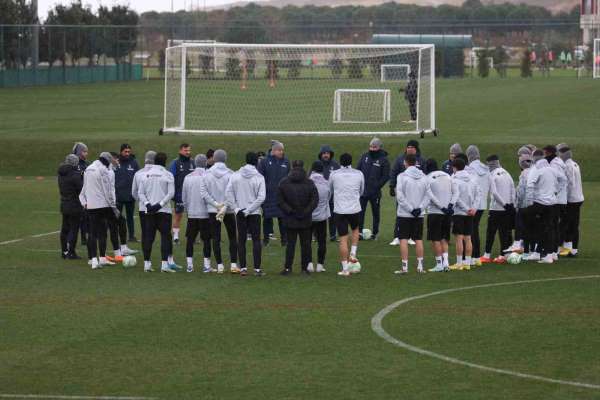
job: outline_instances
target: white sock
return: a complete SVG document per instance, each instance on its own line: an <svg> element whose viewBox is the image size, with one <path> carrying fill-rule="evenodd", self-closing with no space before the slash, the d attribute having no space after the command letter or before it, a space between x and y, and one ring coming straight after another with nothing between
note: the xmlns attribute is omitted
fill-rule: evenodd
<svg viewBox="0 0 600 400"><path fill-rule="evenodd" d="M144 269L150 269L151 267L151 261L144 261Z"/></svg>
<svg viewBox="0 0 600 400"><path fill-rule="evenodd" d="M348 263L347 261L343 261L341 262L343 271L347 271L348 269Z"/></svg>
<svg viewBox="0 0 600 400"><path fill-rule="evenodd" d="M117 249L118 250L114 250L113 252L115 256L122 256L122 254L121 250Z"/></svg>
<svg viewBox="0 0 600 400"><path fill-rule="evenodd" d="M465 265L471 265L471 261L472 257L470 256L466 256L465 259Z"/></svg>
<svg viewBox="0 0 600 400"><path fill-rule="evenodd" d="M92 261L92 265L96 265L99 264L99 261L97 257L93 257L91 261Z"/></svg>
<svg viewBox="0 0 600 400"><path fill-rule="evenodd" d="M449 256L448 252L444 252L442 255L443 265L449 265Z"/></svg>
<svg viewBox="0 0 600 400"><path fill-rule="evenodd" d="M129 250L128 246L125 244L120 246L121 253L123 253L127 251L128 250Z"/></svg>
<svg viewBox="0 0 600 400"><path fill-rule="evenodd" d="M484 256L482 257L487 258L491 258L491 254L489 253L484 253Z"/></svg>
<svg viewBox="0 0 600 400"><path fill-rule="evenodd" d="M418 256L417 261L417 266L420 270L423 266L423 258L421 257L419 258Z"/></svg>
<svg viewBox="0 0 600 400"><path fill-rule="evenodd" d="M161 267L164 268L168 268L168 262L166 261L161 261Z"/></svg>
<svg viewBox="0 0 600 400"><path fill-rule="evenodd" d="M443 257L441 256L436 256L435 258L436 262L436 266L440 266L443 265Z"/></svg>
<svg viewBox="0 0 600 400"><path fill-rule="evenodd" d="M224 265L222 264L218 264L218 269L224 269Z"/></svg>
<svg viewBox="0 0 600 400"><path fill-rule="evenodd" d="M172 255L168 256L168 264L175 264L174 259Z"/></svg>
<svg viewBox="0 0 600 400"><path fill-rule="evenodd" d="M456 263L459 265L462 265L463 258L462 255L457 255L456 259L457 259Z"/></svg>
<svg viewBox="0 0 600 400"><path fill-rule="evenodd" d="M179 237L179 233L180 229L178 228L173 228L173 239L178 239Z"/></svg>
<svg viewBox="0 0 600 400"><path fill-rule="evenodd" d="M231 263L231 268L236 269L234 268L238 268L237 263Z"/></svg>
<svg viewBox="0 0 600 400"><path fill-rule="evenodd" d="M187 262L187 266L189 267L193 267L193 257L188 257L186 258Z"/></svg>
<svg viewBox="0 0 600 400"><path fill-rule="evenodd" d="M210 258L206 258L205 256L204 261L204 266L205 268L210 267L211 262Z"/></svg>
<svg viewBox="0 0 600 400"><path fill-rule="evenodd" d="M568 249L572 249L573 247L573 243L571 242L565 242L564 246L562 246Z"/></svg>
<svg viewBox="0 0 600 400"><path fill-rule="evenodd" d="M357 250L357 246L352 244L350 253L351 257L356 257Z"/></svg>
<svg viewBox="0 0 600 400"><path fill-rule="evenodd" d="M403 270L407 270L408 268L408 260L402 260L402 268Z"/></svg>

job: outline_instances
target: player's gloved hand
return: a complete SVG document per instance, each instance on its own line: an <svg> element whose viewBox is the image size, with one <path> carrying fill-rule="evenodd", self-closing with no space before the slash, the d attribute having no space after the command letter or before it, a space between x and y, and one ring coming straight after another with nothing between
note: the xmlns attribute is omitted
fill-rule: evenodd
<svg viewBox="0 0 600 400"><path fill-rule="evenodd" d="M447 211L449 212L445 213L450 216L452 216L454 213L454 205L451 203L449 203L447 207Z"/></svg>
<svg viewBox="0 0 600 400"><path fill-rule="evenodd" d="M240 209L239 208L236 214L237 215L241 213L242 213L242 215L246 216L245 211L247 210L244 208Z"/></svg>
<svg viewBox="0 0 600 400"><path fill-rule="evenodd" d="M117 208L115 207L113 207L112 210L114 215L117 220L120 219L121 215L121 214Z"/></svg>
<svg viewBox="0 0 600 400"><path fill-rule="evenodd" d="M411 210L411 214L416 218L420 216L421 215L421 211L423 211L419 208L418 208Z"/></svg>
<svg viewBox="0 0 600 400"><path fill-rule="evenodd" d="M442 213L446 215L450 215L448 214L449 210L448 209L444 207L445 208L441 208Z"/></svg>
<svg viewBox="0 0 600 400"><path fill-rule="evenodd" d="M390 186L390 193L389 191L390 195L390 196L395 197L396 194L395 189L395 188Z"/></svg>
<svg viewBox="0 0 600 400"><path fill-rule="evenodd" d="M162 208L160 204L158 203L152 205L148 204L147 204L146 208L148 213L152 214L156 213Z"/></svg>
<svg viewBox="0 0 600 400"><path fill-rule="evenodd" d="M514 205L512 204L505 204L504 207L505 210L509 212L511 212L515 210Z"/></svg>

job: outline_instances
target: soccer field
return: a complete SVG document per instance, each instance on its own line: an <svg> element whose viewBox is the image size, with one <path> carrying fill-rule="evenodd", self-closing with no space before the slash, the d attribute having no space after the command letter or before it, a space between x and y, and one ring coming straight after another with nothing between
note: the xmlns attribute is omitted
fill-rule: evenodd
<svg viewBox="0 0 600 400"><path fill-rule="evenodd" d="M94 158L100 151L117 150L120 143L129 142L139 156L149 149L163 150L173 159L182 140L192 143L193 152L222 147L229 152L229 165L237 170L247 150L266 150L270 137L193 137L157 136L162 123L163 85L157 81L135 83L0 90L0 269L0 398L24 398L10 395L121 397L174 399L595 399L600 397L600 256L595 240L600 234L600 170L596 156L600 153L600 82L562 78L543 79L440 80L436 83L439 137L421 140L423 155L443 161L451 143L479 144L482 155L498 154L504 167L517 177L516 151L521 144L569 143L582 169L586 199L583 209L580 257L549 265L484 266L468 272L417 275L411 263L411 273L403 278L392 275L400 263L398 248L389 246L395 213L393 200L384 191L380 240L360 243L358 253L364 272L348 279L337 277L337 246L329 244L326 273L301 278L297 261L292 277L279 277L284 251L276 241L264 250L265 278L192 274L144 274L140 264L133 270L117 266L94 272L83 262L61 261L58 240L59 219L55 170L76 140L86 142ZM367 149L369 138L351 137L283 137L289 159L314 160L321 144L331 144L338 155L350 151L356 159ZM372 327L372 318L383 308L399 300L450 289L534 280L511 285L491 286L442 293L401 304L384 316L381 326L396 345L384 340ZM391 160L404 149L407 137L384 139ZM469 366L431 357L432 353L473 364ZM176 246L175 259L183 263L185 246ZM426 265L433 266L431 251L426 247ZM414 346L409 349L398 346L398 341ZM235 110L223 110L226 120Z"/></svg>

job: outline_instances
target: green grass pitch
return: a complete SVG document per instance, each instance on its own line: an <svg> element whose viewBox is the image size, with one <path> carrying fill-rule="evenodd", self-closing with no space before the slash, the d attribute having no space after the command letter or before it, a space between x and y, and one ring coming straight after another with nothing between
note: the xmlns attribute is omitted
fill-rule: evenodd
<svg viewBox="0 0 600 400"><path fill-rule="evenodd" d="M371 318L386 305L407 297L458 287L522 280L598 275L600 252L596 245L599 232L600 170L599 166L600 82L556 77L549 79L438 80L437 88L438 125L442 136L421 140L423 154L443 160L451 143L478 144L483 156L496 152L516 179L516 150L521 144L569 143L582 167L586 202L583 208L581 257L551 265L485 266L473 271L417 276L412 265L409 276L398 278L391 273L400 264L398 249L388 246L395 214L392 199L384 193L382 234L377 242L361 242L358 250L364 272L347 280L337 277L336 247L328 246L327 273L302 279L297 273L287 278L276 275L283 263L283 250L277 243L264 249L265 279L196 274L143 274L140 265L134 269L115 267L93 272L85 263L60 260L57 234L37 236L59 230L58 197L54 171L75 140L87 143L93 156L128 141L139 156L148 149L164 150L173 158L182 139L191 142L194 151L223 147L230 152L229 165L237 169L246 150L266 150L269 137L195 137L157 136L162 120L163 84L157 81L116 84L0 90L0 334L0 398L7 394L85 396L137 396L169 399L600 399L600 390L536 381L455 365L396 347L379 338L371 329ZM600 282L596 278L486 288L450 293L411 302L388 314L382 326L397 339L437 353L483 365L555 379L600 385ZM357 158L367 148L368 137L283 137L289 158L313 161L321 144L331 144L339 155L347 150ZM384 144L392 159L403 150L407 137L387 138ZM217 117L235 121L231 110L223 109ZM175 259L184 262L183 246L177 246ZM427 265L432 265L431 251L427 248Z"/></svg>

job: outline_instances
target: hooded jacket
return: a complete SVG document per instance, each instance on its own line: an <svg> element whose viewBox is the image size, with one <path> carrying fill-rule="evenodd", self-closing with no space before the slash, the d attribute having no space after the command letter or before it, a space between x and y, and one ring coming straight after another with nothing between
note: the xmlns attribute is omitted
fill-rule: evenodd
<svg viewBox="0 0 600 400"><path fill-rule="evenodd" d="M465 171L471 174L475 179L475 183L478 187L480 192L479 202L475 209L480 210L486 210L488 207L488 198L491 182L491 178L490 174L489 167L481 162L480 160L476 159L469 163L469 165L465 167Z"/></svg>
<svg viewBox="0 0 600 400"><path fill-rule="evenodd" d="M160 165L153 165L146 173L138 188L138 196L140 204L152 204L150 205L160 204L161 208L158 212L171 214L172 212L170 201L173 199L175 192L174 178L170 171Z"/></svg>
<svg viewBox="0 0 600 400"><path fill-rule="evenodd" d="M388 153L382 149L375 152L367 152L362 155L356 168L363 173L365 181L365 189L362 197L374 197L381 196L381 189L389 179L390 173L390 165L387 157Z"/></svg>
<svg viewBox="0 0 600 400"><path fill-rule="evenodd" d="M554 157L550 163L550 167L552 168L556 175L558 187L557 196L557 204L565 205L567 204L568 190L567 188L568 184L566 172L566 167L564 161L558 157Z"/></svg>
<svg viewBox="0 0 600 400"><path fill-rule="evenodd" d="M401 174L398 177L396 188L397 214L398 217L411 218L415 216L410 213L416 209L422 210L418 217L422 218L425 210L429 203L428 190L429 183L425 174L420 170L414 166L410 166Z"/></svg>
<svg viewBox="0 0 600 400"><path fill-rule="evenodd" d="M209 213L218 213L217 204L226 204L226 194L227 186L232 175L233 171L226 166L223 162L217 162L208 170L201 181L201 195L206 204ZM233 213L233 209L228 208L227 213Z"/></svg>
<svg viewBox="0 0 600 400"><path fill-rule="evenodd" d="M84 177L83 186L79 198L81 205L85 208L89 210L104 208L116 208L116 203L114 182L111 177L111 171L100 160L96 160L92 164L88 166L84 173Z"/></svg>
<svg viewBox="0 0 600 400"><path fill-rule="evenodd" d="M226 202L228 208L232 209L236 213L243 209L245 215L261 215L261 206L265 200L266 196L266 187L264 178L253 165L247 164L231 175L226 191Z"/></svg>
<svg viewBox="0 0 600 400"><path fill-rule="evenodd" d="M325 146L321 146L318 156L318 160L322 162L324 168L323 175L327 181L331 173L335 170L341 169L339 163L334 160L334 152L332 148L328 145L323 145ZM326 161L322 159L322 154L328 151L331 155L330 160Z"/></svg>
<svg viewBox="0 0 600 400"><path fill-rule="evenodd" d="M307 178L306 173L302 168L293 168L288 177L281 181L278 190L278 204L283 213L283 222L286 227L293 229L307 229L311 227L312 219L312 213L318 205L319 199L319 195L316 187L313 181Z"/></svg>
<svg viewBox="0 0 600 400"><path fill-rule="evenodd" d="M266 198L263 205L264 214L265 218L274 218L282 217L282 212L278 206L277 197L279 183L285 178L287 177L290 171L290 164L288 159L284 157L280 159L270 154L269 153L258 165L258 171L265 177L266 193Z"/></svg>
<svg viewBox="0 0 600 400"><path fill-rule="evenodd" d="M115 188L117 201L122 203L135 201L131 194L134 176L139 169L139 166L134 156L131 156L126 158L119 157L119 165L114 169L115 177Z"/></svg>
<svg viewBox="0 0 600 400"><path fill-rule="evenodd" d="M139 201L138 190L141 183L145 178L147 174L153 166L153 164L146 164L144 167L136 172L133 179L131 192L132 198L138 202L138 206L139 212L146 212L146 208L145 204Z"/></svg>
<svg viewBox="0 0 600 400"><path fill-rule="evenodd" d="M349 166L343 167L331 173L329 180L330 190L334 200L334 213L339 214L355 214L361 212L360 199L364 191L364 177L361 172Z"/></svg>
<svg viewBox="0 0 600 400"><path fill-rule="evenodd" d="M208 219L209 215L206 203L201 195L203 182L208 172L203 168L196 168L193 172L187 175L184 180L182 191L182 200L189 219Z"/></svg>
<svg viewBox="0 0 600 400"><path fill-rule="evenodd" d="M169 168L169 172L170 171L174 178L175 194L173 198L175 202L179 203L181 202L181 198L183 183L185 176L195 170L195 166L194 162L190 157L186 157L180 154L177 159L173 160Z"/></svg>
<svg viewBox="0 0 600 400"><path fill-rule="evenodd" d="M328 181L322 174L316 172L312 172L309 179L313 181L317 189L319 198L318 204L312 214L312 221L316 222L320 222L329 219L331 215L330 205L331 193Z"/></svg>
<svg viewBox="0 0 600 400"><path fill-rule="evenodd" d="M580 169L579 165L572 159L568 159L565 163L565 170L567 178L568 183L567 188L567 199L568 203L579 203L584 201L584 197L582 187L582 181Z"/></svg>
<svg viewBox="0 0 600 400"><path fill-rule="evenodd" d="M428 214L443 214L442 208L447 208L449 204L455 204L459 196L457 183L448 174L443 171L433 171L427 175L428 183L428 191L429 205L427 211Z"/></svg>
<svg viewBox="0 0 600 400"><path fill-rule="evenodd" d="M477 183L477 178L465 170L455 172L452 178L456 183L459 195L458 196L455 204L454 211L455 215L465 216L469 210L474 209L476 210L481 201L482 193L478 184Z"/></svg>
<svg viewBox="0 0 600 400"><path fill-rule="evenodd" d="M391 170L390 175L389 185L392 189L396 187L397 180L397 176L405 171L404 160L406 153L405 153L397 157ZM416 163L415 167L422 171L426 173L428 171L424 171L425 159L421 156L420 149L417 149L416 159Z"/></svg>
<svg viewBox="0 0 600 400"><path fill-rule="evenodd" d="M490 210L499 211L505 211L504 206L508 204L515 204L516 198L516 193L513 180L509 173L503 168L499 167L491 171L490 192L491 195Z"/></svg>
<svg viewBox="0 0 600 400"><path fill-rule="evenodd" d="M527 182L529 174L532 170L532 167L530 167L522 170L519 178L519 182L516 189L516 208L520 209L524 209L532 205L528 203L527 188Z"/></svg>
<svg viewBox="0 0 600 400"><path fill-rule="evenodd" d="M79 200L79 195L82 189L83 185L80 172L77 167L67 164L61 164L58 170L58 185L61 199L60 204L60 212L63 214L79 214L83 212L83 209Z"/></svg>
<svg viewBox="0 0 600 400"><path fill-rule="evenodd" d="M556 173L551 169L549 164L546 159L540 159L535 163L535 167L531 167L531 171L528 176L527 183L527 203L529 204L538 203L546 206L557 205L558 183Z"/></svg>

